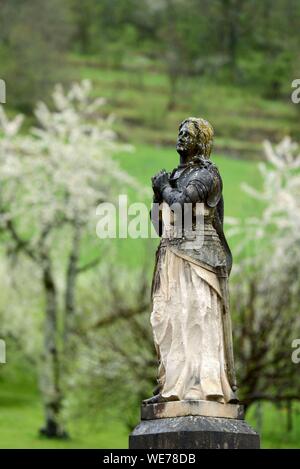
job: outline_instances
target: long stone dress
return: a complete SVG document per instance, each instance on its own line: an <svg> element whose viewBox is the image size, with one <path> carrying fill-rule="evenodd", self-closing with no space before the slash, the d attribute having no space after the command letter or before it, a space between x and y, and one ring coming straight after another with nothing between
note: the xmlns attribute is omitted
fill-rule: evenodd
<svg viewBox="0 0 300 469"><path fill-rule="evenodd" d="M160 278L156 280L157 289L153 293L153 307L151 319L155 344L159 357L158 381L161 389L161 394L164 398L180 400L190 399L203 400L216 400L223 403L232 400L232 391L228 381L225 369L224 344L221 315L222 311L221 295L219 283L217 276L198 265L183 258L173 252L169 247L160 250L156 274Z"/></svg>

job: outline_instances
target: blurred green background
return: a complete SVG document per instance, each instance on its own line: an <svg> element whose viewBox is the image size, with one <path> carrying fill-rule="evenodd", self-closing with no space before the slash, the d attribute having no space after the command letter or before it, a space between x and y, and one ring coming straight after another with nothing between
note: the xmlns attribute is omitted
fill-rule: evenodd
<svg viewBox="0 0 300 469"><path fill-rule="evenodd" d="M291 81L300 76L300 5L298 0L88 0L84 2L77 0L2 0L0 13L0 77L6 81L7 93L6 112L11 118L21 111L25 116L23 134L37 122L33 110L38 99L50 104L52 87L60 81L66 88L71 82L89 79L93 84L92 96L107 99L101 111L104 118L114 114L112 126L120 142L132 144L135 150L131 153L120 150L114 156L121 168L136 178L141 185L150 187L150 179L162 166L170 170L178 163L174 147L179 123L188 116L200 116L209 120L216 130L213 157L223 176L226 216L243 219L260 213L259 204L242 191L241 183L245 181L258 188L261 184L256 163L263 158L262 141L268 139L277 144L285 135L299 141L300 107L291 102ZM43 422L43 408L39 385L39 360L27 353L18 335L3 335L0 323L0 337L7 341L7 364L0 367L0 447L8 448L126 448L129 430L137 423L140 398L148 397L154 382L155 362L150 365L146 375L153 375L153 382L147 378L143 388L137 392L135 383L116 372L89 383L75 382L63 407L69 439L57 438L49 439L37 434ZM295 400L274 399L270 402L252 401L246 420L261 432L263 448L300 447L300 407ZM135 272L147 265L146 279L149 285L157 241L125 239L113 241L103 254L103 265L125 272L125 278L136 281ZM83 305L93 299L99 318L105 317L105 297L102 290L110 287L110 283L102 284L96 273L86 277L85 284L91 283L92 294L87 288L78 294ZM117 320L99 333L99 346L103 347L103 336L121 337L126 328L137 327L149 321L149 311L142 311L137 323L124 325ZM130 363L130 356L138 353L128 336L124 348L128 354L128 367L144 366L145 361ZM136 200L134 189L129 189L130 200ZM150 207L151 195L141 197ZM114 361L115 355L109 355L102 360ZM125 291L134 288L128 280ZM99 357L99 375L104 366ZM234 251L237 240L229 240ZM36 341L33 329L30 341Z"/></svg>

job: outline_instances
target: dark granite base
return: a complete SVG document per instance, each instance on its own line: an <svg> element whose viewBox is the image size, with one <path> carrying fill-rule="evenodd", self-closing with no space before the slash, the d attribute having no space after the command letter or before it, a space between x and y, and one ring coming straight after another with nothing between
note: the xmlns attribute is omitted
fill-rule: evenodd
<svg viewBox="0 0 300 469"><path fill-rule="evenodd" d="M142 420L129 437L129 448L132 449L256 449L260 448L260 442L259 435L243 420L197 416L184 416L186 417L163 418L152 420Z"/></svg>

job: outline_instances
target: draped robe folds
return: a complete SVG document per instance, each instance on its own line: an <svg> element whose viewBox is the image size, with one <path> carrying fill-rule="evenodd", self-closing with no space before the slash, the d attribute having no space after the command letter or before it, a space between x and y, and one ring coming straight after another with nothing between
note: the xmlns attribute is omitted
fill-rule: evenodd
<svg viewBox="0 0 300 469"><path fill-rule="evenodd" d="M156 268L153 279L151 323L153 331L155 345L159 360L158 381L162 397L168 400L213 400L223 403L229 402L234 396L226 373L223 330L222 321L222 299L218 276L212 272L204 268L192 259L184 258L170 246L161 246L159 249Z"/></svg>

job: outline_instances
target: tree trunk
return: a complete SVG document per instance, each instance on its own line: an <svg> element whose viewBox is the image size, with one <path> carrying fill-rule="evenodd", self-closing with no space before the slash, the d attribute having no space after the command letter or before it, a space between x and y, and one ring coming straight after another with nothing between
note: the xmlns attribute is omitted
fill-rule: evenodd
<svg viewBox="0 0 300 469"><path fill-rule="evenodd" d="M222 0L223 18L224 23L225 27L225 44L227 55L228 53L230 71L232 76L232 79L235 80L237 76L237 55L239 18L238 11L239 11L235 1L233 0Z"/></svg>
<svg viewBox="0 0 300 469"><path fill-rule="evenodd" d="M260 435L262 433L263 423L263 405L261 401L258 401L256 405L255 415L256 417L256 429Z"/></svg>
<svg viewBox="0 0 300 469"><path fill-rule="evenodd" d="M65 438L67 435L62 425L60 418L62 399L62 393L60 379L60 360L57 339L57 293L55 284L52 273L51 262L48 256L45 256L43 263L43 283L45 295L46 307L46 312L44 328L44 350L41 374L42 378L41 388L44 400L45 420L45 425L40 431L41 434L50 438Z"/></svg>
<svg viewBox="0 0 300 469"><path fill-rule="evenodd" d="M176 97L177 87L178 77L174 74L170 73L169 76L169 81L170 85L169 92L169 97L167 106L167 110L170 111L174 110L176 106Z"/></svg>
<svg viewBox="0 0 300 469"><path fill-rule="evenodd" d="M69 257L66 274L66 284L65 301L64 334L64 355L66 354L69 343L69 339L75 312L75 299L76 283L78 271L78 266L80 246L81 235L80 226L76 223L74 227L73 237L71 251Z"/></svg>

